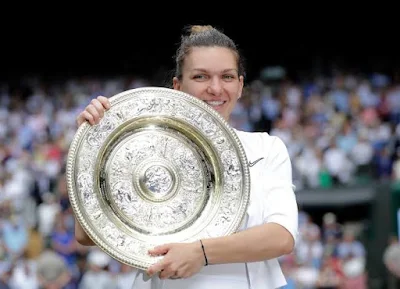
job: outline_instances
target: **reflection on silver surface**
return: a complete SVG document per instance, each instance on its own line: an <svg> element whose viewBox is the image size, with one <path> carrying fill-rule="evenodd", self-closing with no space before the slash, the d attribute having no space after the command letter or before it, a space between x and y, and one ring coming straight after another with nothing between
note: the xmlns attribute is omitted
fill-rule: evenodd
<svg viewBox="0 0 400 289"><path fill-rule="evenodd" d="M202 238L222 236L235 232L241 224L248 205L250 182L246 156L235 133L217 112L206 104L193 97L178 91L164 88L146 87L123 92L110 98L111 106L98 125L92 126L86 123L79 128L70 147L67 165L68 192L73 209L83 228L98 246L117 260L135 267L145 269L160 258L147 255L148 249L160 244L171 242L189 242Z"/></svg>

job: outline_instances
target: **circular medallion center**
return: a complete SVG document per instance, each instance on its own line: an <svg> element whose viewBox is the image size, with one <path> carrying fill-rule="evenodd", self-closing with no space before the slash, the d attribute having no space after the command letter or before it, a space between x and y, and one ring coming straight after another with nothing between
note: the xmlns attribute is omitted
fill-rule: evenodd
<svg viewBox="0 0 400 289"><path fill-rule="evenodd" d="M175 195L177 191L177 183L178 181L176 171L168 162L158 159L147 159L137 166L133 174L135 187L138 191L139 195L151 202L161 202L169 199Z"/></svg>
<svg viewBox="0 0 400 289"><path fill-rule="evenodd" d="M166 196L170 191L172 187L173 183L173 178L171 174L167 168L161 165L153 165L145 170L142 180L141 180L145 187L152 193L153 197L157 198L161 198Z"/></svg>

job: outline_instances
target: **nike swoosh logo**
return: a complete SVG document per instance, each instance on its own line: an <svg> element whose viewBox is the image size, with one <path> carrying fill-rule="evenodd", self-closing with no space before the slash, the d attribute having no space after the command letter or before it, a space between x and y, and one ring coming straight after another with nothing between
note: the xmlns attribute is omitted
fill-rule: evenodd
<svg viewBox="0 0 400 289"><path fill-rule="evenodd" d="M252 162L247 163L249 164L249 167L252 167L256 164L263 159L265 158L263 157L260 158Z"/></svg>

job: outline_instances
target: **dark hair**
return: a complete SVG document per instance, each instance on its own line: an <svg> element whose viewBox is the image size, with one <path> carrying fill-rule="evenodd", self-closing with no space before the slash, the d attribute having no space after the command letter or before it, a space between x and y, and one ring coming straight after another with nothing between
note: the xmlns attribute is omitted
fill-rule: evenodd
<svg viewBox="0 0 400 289"><path fill-rule="evenodd" d="M176 62L175 75L180 80L182 76L182 70L184 63L185 58L189 55L193 47L222 47L230 49L236 55L238 71L239 76L245 76L245 69L244 60L239 50L233 40L221 31L217 29L210 25L193 25L185 28L186 32L181 36L181 40L180 45L176 51L175 62Z"/></svg>

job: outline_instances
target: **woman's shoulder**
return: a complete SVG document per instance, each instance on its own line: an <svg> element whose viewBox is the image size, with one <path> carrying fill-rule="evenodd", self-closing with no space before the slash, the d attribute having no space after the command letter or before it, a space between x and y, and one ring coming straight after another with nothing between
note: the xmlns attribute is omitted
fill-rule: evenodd
<svg viewBox="0 0 400 289"><path fill-rule="evenodd" d="M243 145L247 147L251 147L261 149L265 149L269 150L273 149L279 151L286 151L286 146L282 140L278 136L271 135L267 132L249 132L245 131L235 130L236 134Z"/></svg>

